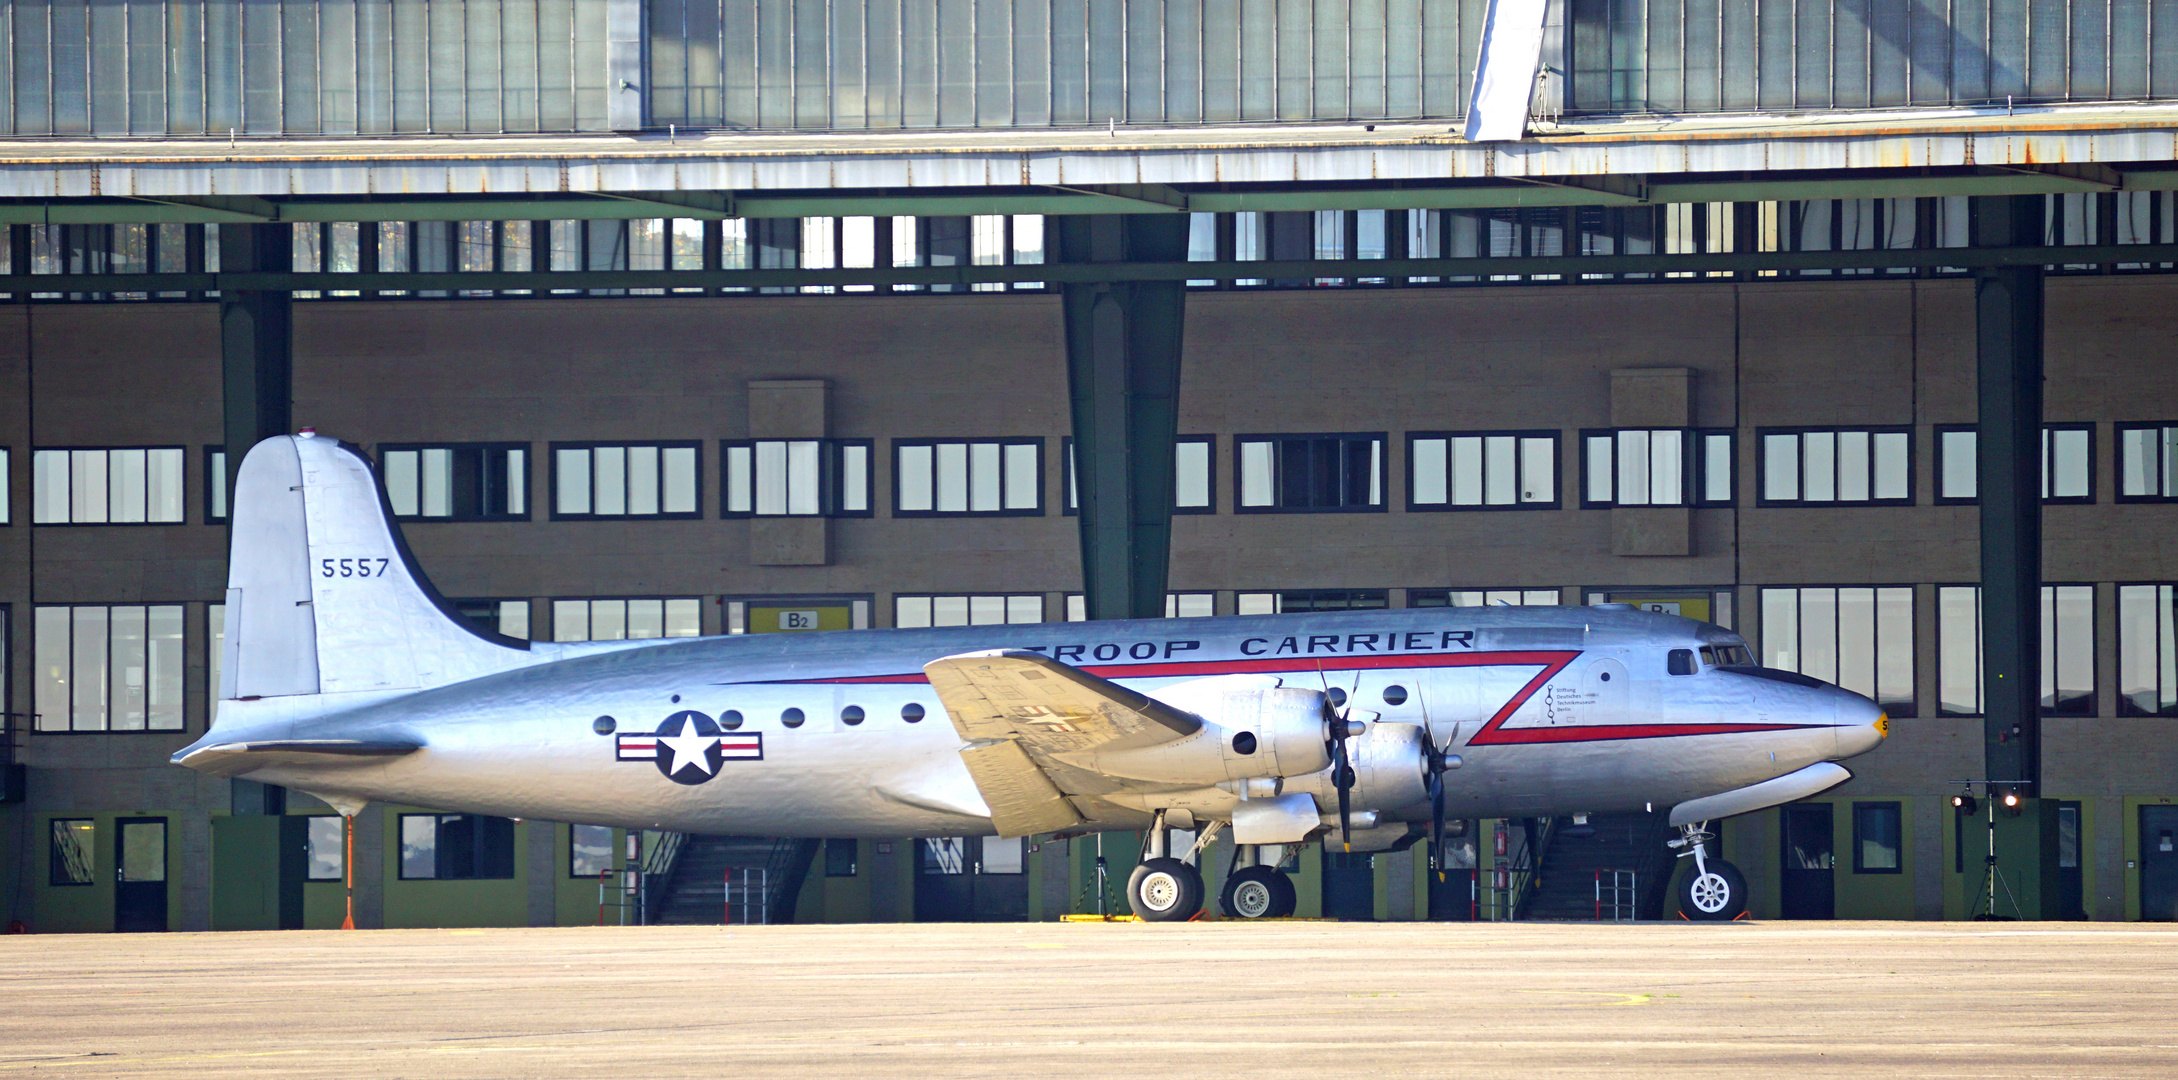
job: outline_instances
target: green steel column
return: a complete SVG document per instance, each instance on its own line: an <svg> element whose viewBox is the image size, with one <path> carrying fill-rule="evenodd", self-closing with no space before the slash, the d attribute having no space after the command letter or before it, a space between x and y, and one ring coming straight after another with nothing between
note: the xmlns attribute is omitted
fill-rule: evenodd
<svg viewBox="0 0 2178 1080"><path fill-rule="evenodd" d="M1165 608L1172 510L1184 284L1177 282L1067 284L1063 292L1084 587L1089 619L1162 617ZM1057 256L1063 262L1183 261L1187 255L1189 216L1176 214L1072 216L1057 218Z"/></svg>
<svg viewBox="0 0 2178 1080"><path fill-rule="evenodd" d="M258 441L290 431L292 398L291 331L291 294L285 291L225 290L220 299L227 490L232 493L243 456ZM286 272L292 269L291 227L283 224L226 224L217 226L222 272ZM284 789L252 781L231 780L232 811L237 814L278 814L284 811Z"/></svg>
<svg viewBox="0 0 2178 1080"><path fill-rule="evenodd" d="M2019 814L1997 811L2000 880L1998 914L2038 918L2045 909L2041 896L2056 886L2054 842L2046 843L2037 800L2040 762L2041 580L2041 434L2043 395L2043 279L2040 265L1981 269L1975 278L1985 761L1983 777L1997 781L2018 781L2024 803ZM1971 206L1976 246L2026 246L2043 242L2044 196L1977 197Z"/></svg>

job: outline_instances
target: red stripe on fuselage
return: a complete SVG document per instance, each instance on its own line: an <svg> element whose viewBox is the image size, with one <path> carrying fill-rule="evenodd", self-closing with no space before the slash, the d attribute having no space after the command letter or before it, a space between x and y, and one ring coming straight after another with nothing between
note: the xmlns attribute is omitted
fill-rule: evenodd
<svg viewBox="0 0 2178 1080"><path fill-rule="evenodd" d="M1453 653L1323 657L1295 657L1084 666L1080 670L1105 678L1205 677L1231 674L1506 666L1538 666L1542 669L1524 685L1468 741L1467 745L1510 745L1632 740L1697 735L1749 733L1829 726L1792 724L1665 724L1599 725L1506 729L1502 726L1539 690L1580 655L1578 651L1537 651ZM928 683L924 674L907 674L779 681L791 684L868 685Z"/></svg>
<svg viewBox="0 0 2178 1080"><path fill-rule="evenodd" d="M1318 657L1285 657L1130 664L1079 665L1079 670L1110 679L1188 676L1203 677L1232 674L1320 672L1338 670L1526 665L1554 665L1551 674L1579 655L1576 651L1524 651ZM927 677L920 673L906 674L776 681L793 684L902 684L927 683Z"/></svg>

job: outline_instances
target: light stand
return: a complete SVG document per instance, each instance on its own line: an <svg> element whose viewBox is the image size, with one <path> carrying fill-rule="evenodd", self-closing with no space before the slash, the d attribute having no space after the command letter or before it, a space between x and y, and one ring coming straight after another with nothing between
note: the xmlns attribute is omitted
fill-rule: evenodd
<svg viewBox="0 0 2178 1080"><path fill-rule="evenodd" d="M2026 785L2025 781L1955 780L1962 788L1961 796L1969 803L1972 799L1972 788L1976 783L1982 786L1987 840L1984 887L1980 913L1972 915L1973 921L2016 921L2024 916L2007 881L2003 880L1995 845L1995 812L2001 797L2009 810L2015 810L2022 798L2020 792ZM1996 913L1996 896L2000 883L2014 910L2014 916L2003 916ZM1953 804L1970 813L1972 808L1956 800Z"/></svg>

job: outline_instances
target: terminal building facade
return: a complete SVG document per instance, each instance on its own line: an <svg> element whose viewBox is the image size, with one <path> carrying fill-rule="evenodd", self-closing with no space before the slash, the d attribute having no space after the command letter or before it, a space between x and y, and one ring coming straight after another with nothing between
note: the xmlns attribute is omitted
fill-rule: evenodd
<svg viewBox="0 0 2178 1080"><path fill-rule="evenodd" d="M4 15L0 248L0 699L8 716L0 868L9 920L35 932L338 926L351 870L359 926L541 925L720 916L728 899L802 921L1043 918L1117 908L1136 836L790 841L666 836L376 804L357 818L352 854L331 809L306 796L169 765L217 711L232 448L302 427L362 445L423 568L466 617L512 637L570 641L992 624L995 644L1096 641L1093 620L1427 607L1633 603L1738 629L1766 664L1844 685L1885 705L1892 733L1840 789L1722 825L1759 917L2171 919L2178 910L2178 551L2161 538L2178 517L2178 111L2178 45L2142 4L1954 4L1948 20L1908 4L1697 4L1669 17L1615 4L1392 0L1372 3L582 0L400 4L14 3ZM1588 853L1655 824L1468 821L1444 867L1423 850L1297 856L1302 913L1368 918L1556 917L1540 890L1632 915L1672 871L1669 857ZM1489 73L1495 63L1523 88L1511 138L1487 138ZM718 895L728 870L760 869L770 888ZM622 872L660 871L638 902Z"/></svg>

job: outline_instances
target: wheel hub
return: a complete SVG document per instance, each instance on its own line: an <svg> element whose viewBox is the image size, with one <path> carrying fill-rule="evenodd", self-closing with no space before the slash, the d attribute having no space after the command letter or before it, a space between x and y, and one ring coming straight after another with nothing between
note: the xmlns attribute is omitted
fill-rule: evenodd
<svg viewBox="0 0 2178 1080"><path fill-rule="evenodd" d="M1264 882L1251 880L1243 883L1236 888L1233 895L1233 906L1240 917L1252 919L1265 917L1272 908L1274 900L1270 887Z"/></svg>
<svg viewBox="0 0 2178 1080"><path fill-rule="evenodd" d="M1703 873L1694 880L1689 890L1691 899L1695 907L1702 912L1712 914L1723 910L1731 901L1729 884L1721 875L1714 873Z"/></svg>
<svg viewBox="0 0 2178 1080"><path fill-rule="evenodd" d="M1180 884L1170 873L1153 873L1144 879L1141 886L1141 898L1146 908L1156 911L1170 910L1179 900L1182 892Z"/></svg>

